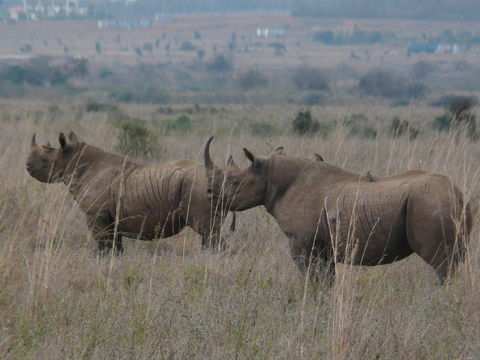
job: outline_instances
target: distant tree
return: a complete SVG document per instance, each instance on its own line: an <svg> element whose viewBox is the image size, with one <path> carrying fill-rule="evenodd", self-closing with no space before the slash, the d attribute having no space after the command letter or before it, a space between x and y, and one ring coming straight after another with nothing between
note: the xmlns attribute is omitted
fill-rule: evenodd
<svg viewBox="0 0 480 360"><path fill-rule="evenodd" d="M274 49L274 55L277 56L283 56L286 51L286 46L282 43L276 42L274 43L270 43L269 46L270 47Z"/></svg>
<svg viewBox="0 0 480 360"><path fill-rule="evenodd" d="M220 72L229 72L233 70L233 62L231 58L223 54L216 54L206 65L208 70Z"/></svg>
<svg viewBox="0 0 480 360"><path fill-rule="evenodd" d="M200 61L204 61L203 60L205 56L205 51L202 49L197 49L197 56Z"/></svg>
<svg viewBox="0 0 480 360"><path fill-rule="evenodd" d="M412 74L415 79L421 79L425 78L429 75L435 71L436 67L434 64L424 61L420 61L413 64L412 69Z"/></svg>
<svg viewBox="0 0 480 360"><path fill-rule="evenodd" d="M185 51L195 51L196 49L195 45L188 41L185 41L181 44L180 49L180 50Z"/></svg>
<svg viewBox="0 0 480 360"><path fill-rule="evenodd" d="M95 49L98 55L99 54L102 52L102 47L100 42L98 41L96 41L95 45Z"/></svg>
<svg viewBox="0 0 480 360"><path fill-rule="evenodd" d="M32 45L31 44L27 44L23 46L22 45L20 49L22 53L31 53L33 49Z"/></svg>
<svg viewBox="0 0 480 360"><path fill-rule="evenodd" d="M194 34L194 39L197 40L202 40L202 36L200 32L199 31L195 31Z"/></svg>
<svg viewBox="0 0 480 360"><path fill-rule="evenodd" d="M143 54L142 50L140 49L142 48L136 47L134 50L134 51L137 55L137 56L141 57Z"/></svg>
<svg viewBox="0 0 480 360"><path fill-rule="evenodd" d="M151 54L152 56L153 52L153 47L151 43L144 43L142 47L143 52L146 52Z"/></svg>

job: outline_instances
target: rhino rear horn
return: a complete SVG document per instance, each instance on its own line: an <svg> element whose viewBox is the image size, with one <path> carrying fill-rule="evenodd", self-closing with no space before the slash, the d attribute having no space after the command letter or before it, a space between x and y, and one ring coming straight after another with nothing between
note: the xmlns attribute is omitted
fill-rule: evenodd
<svg viewBox="0 0 480 360"><path fill-rule="evenodd" d="M234 160L232 155L230 155L228 159L226 164L227 168L231 170L232 169L237 170L239 169Z"/></svg>

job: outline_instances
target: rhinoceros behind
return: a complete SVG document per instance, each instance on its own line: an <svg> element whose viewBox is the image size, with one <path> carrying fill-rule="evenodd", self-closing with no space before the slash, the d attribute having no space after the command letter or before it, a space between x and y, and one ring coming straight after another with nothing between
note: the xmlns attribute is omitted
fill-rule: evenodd
<svg viewBox="0 0 480 360"><path fill-rule="evenodd" d="M333 276L335 261L359 265L375 265L386 264L405 258L414 252L433 267L442 282L452 273L465 252L472 226L472 218L469 205L465 203L461 192L444 176L418 171L413 171L394 176L371 180L360 175L351 173L322 161L312 161L283 155L264 158L255 156L245 148L244 152L252 165L244 170L231 168L225 171L213 165L209 150L212 137L206 144L204 155L206 173L209 180L208 194L215 199L221 198L231 211L240 211L261 205L274 217L282 230L289 238L292 257L302 271L313 271L318 263L323 263ZM319 273L310 272L311 277Z"/></svg>
<svg viewBox="0 0 480 360"><path fill-rule="evenodd" d="M97 241L100 253L112 250L123 252L122 235L147 240L172 236L178 233L187 225L202 236L203 246L218 245L220 228L225 212L219 211L207 198L205 193L207 184L202 165L188 160L159 164L145 165L119 154L107 152L78 140L77 136L72 132L68 138L61 133L59 138L60 148L56 149L49 145L37 146L34 134L31 144L31 151L27 161L27 169L31 176L42 182L62 182L66 184L77 203L86 215L87 223Z"/></svg>

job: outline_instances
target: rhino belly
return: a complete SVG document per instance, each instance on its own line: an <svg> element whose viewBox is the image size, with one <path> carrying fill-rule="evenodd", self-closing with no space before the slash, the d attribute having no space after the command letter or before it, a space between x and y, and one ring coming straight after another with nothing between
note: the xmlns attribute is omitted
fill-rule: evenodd
<svg viewBox="0 0 480 360"><path fill-rule="evenodd" d="M335 241L337 248L337 261L360 265L376 265L387 264L404 258L412 253L412 250L408 244L406 233L405 218L404 212L402 208L385 207L383 210L379 207L370 210L356 209L358 210L354 215L348 216L342 216L342 223L338 228Z"/></svg>
<svg viewBox="0 0 480 360"><path fill-rule="evenodd" d="M120 220L119 229L120 232L129 237L138 238L145 240L152 240L156 238L166 238L177 234L182 230L185 225L180 216L171 215L167 216L160 216L157 214L150 214L146 212L143 214L130 214L122 219Z"/></svg>

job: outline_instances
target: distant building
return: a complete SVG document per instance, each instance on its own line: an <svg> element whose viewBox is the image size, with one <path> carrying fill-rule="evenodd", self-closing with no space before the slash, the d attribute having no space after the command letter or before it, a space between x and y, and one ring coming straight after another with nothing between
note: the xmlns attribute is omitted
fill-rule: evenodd
<svg viewBox="0 0 480 360"><path fill-rule="evenodd" d="M408 58L411 54L418 53L435 53L438 47L438 43L428 43L424 44L412 43L408 45L407 50L407 56Z"/></svg>
<svg viewBox="0 0 480 360"><path fill-rule="evenodd" d="M408 45L406 53L408 58L411 54L422 53L449 54L455 54L467 52L468 48L466 45L458 44L448 44L428 43L424 44L412 43Z"/></svg>
<svg viewBox="0 0 480 360"><path fill-rule="evenodd" d="M257 37L267 38L272 37L283 37L285 34L285 30L280 28L257 28L256 33L257 33Z"/></svg>
<svg viewBox="0 0 480 360"><path fill-rule="evenodd" d="M440 53L447 54L449 53L453 54L464 53L468 50L466 45L458 44L439 44L435 52L436 53Z"/></svg>
<svg viewBox="0 0 480 360"><path fill-rule="evenodd" d="M149 19L121 19L117 20L113 19L106 19L97 21L97 25L99 29L106 29L113 28L129 30L143 28L149 28L153 26L153 21Z"/></svg>
<svg viewBox="0 0 480 360"><path fill-rule="evenodd" d="M9 20L13 22L29 20L33 21L44 18L65 17L69 18L72 17L86 17L88 14L88 7L80 6L78 0L67 0L59 5L55 4L53 1L37 0L34 5L28 4L26 0L24 0L24 6L16 6L9 9L7 14Z"/></svg>
<svg viewBox="0 0 480 360"><path fill-rule="evenodd" d="M160 24L170 23L172 22L172 18L169 16L163 13L156 13L154 18L156 23L162 23Z"/></svg>
<svg viewBox="0 0 480 360"><path fill-rule="evenodd" d="M16 6L9 9L8 12L9 19L15 21L24 21L29 20L30 17L29 14L25 8L20 6Z"/></svg>

